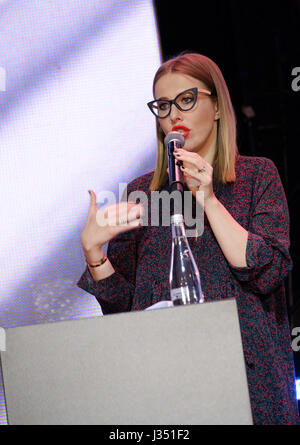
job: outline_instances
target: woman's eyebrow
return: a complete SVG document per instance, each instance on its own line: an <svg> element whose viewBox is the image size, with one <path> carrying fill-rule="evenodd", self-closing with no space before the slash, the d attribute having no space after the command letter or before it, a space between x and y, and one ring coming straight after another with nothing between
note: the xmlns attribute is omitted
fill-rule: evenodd
<svg viewBox="0 0 300 445"><path fill-rule="evenodd" d="M157 99L155 100L170 100L166 97L161 97Z"/></svg>
<svg viewBox="0 0 300 445"><path fill-rule="evenodd" d="M157 99L154 100L173 100L168 98L169 97L163 97L165 96L161 97ZM188 90L184 90L179 92L178 93L175 97L179 96L182 92L188 91L190 89L186 89Z"/></svg>

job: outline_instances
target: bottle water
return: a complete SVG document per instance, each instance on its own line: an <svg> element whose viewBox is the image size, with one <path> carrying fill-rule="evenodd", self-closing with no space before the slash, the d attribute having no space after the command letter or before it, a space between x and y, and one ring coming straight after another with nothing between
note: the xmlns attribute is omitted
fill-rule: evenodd
<svg viewBox="0 0 300 445"><path fill-rule="evenodd" d="M201 287L200 275L186 236L183 215L181 214L171 215L172 241L172 250L170 272L169 276L171 299L174 305L182 305L198 303L203 303L204 299Z"/></svg>

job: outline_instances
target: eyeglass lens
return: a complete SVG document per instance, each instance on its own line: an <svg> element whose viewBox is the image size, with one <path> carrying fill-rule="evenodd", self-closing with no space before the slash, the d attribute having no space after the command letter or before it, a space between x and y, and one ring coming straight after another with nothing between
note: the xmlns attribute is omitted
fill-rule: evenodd
<svg viewBox="0 0 300 445"><path fill-rule="evenodd" d="M182 93L178 96L177 97L175 101L179 108L180 109L184 111L188 111L189 110L194 106L195 102L196 96L194 92L190 90ZM158 100L153 103L152 108L155 114L159 117L165 117L169 112L171 105L169 101L165 100L161 99L163 100Z"/></svg>

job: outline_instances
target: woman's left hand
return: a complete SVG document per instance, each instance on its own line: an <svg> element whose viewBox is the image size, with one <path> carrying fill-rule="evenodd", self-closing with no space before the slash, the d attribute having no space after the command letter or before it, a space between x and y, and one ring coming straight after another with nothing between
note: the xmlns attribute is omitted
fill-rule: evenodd
<svg viewBox="0 0 300 445"><path fill-rule="evenodd" d="M193 195L199 202L202 206L208 200L214 197L213 184L213 167L202 158L199 154L182 149L178 149L174 152L174 156L177 161L180 161L184 164L180 166L180 168L184 175L185 181L188 187L191 191ZM197 196L197 191L203 192Z"/></svg>

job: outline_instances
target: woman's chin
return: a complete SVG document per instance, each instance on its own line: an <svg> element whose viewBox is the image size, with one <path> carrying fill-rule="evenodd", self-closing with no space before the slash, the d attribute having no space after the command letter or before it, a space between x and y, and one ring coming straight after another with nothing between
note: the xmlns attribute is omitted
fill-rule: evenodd
<svg viewBox="0 0 300 445"><path fill-rule="evenodd" d="M184 143L183 149L188 151L191 152L198 152L198 150L196 146L194 145L196 144L192 144L191 141L187 140L185 140L185 145Z"/></svg>

